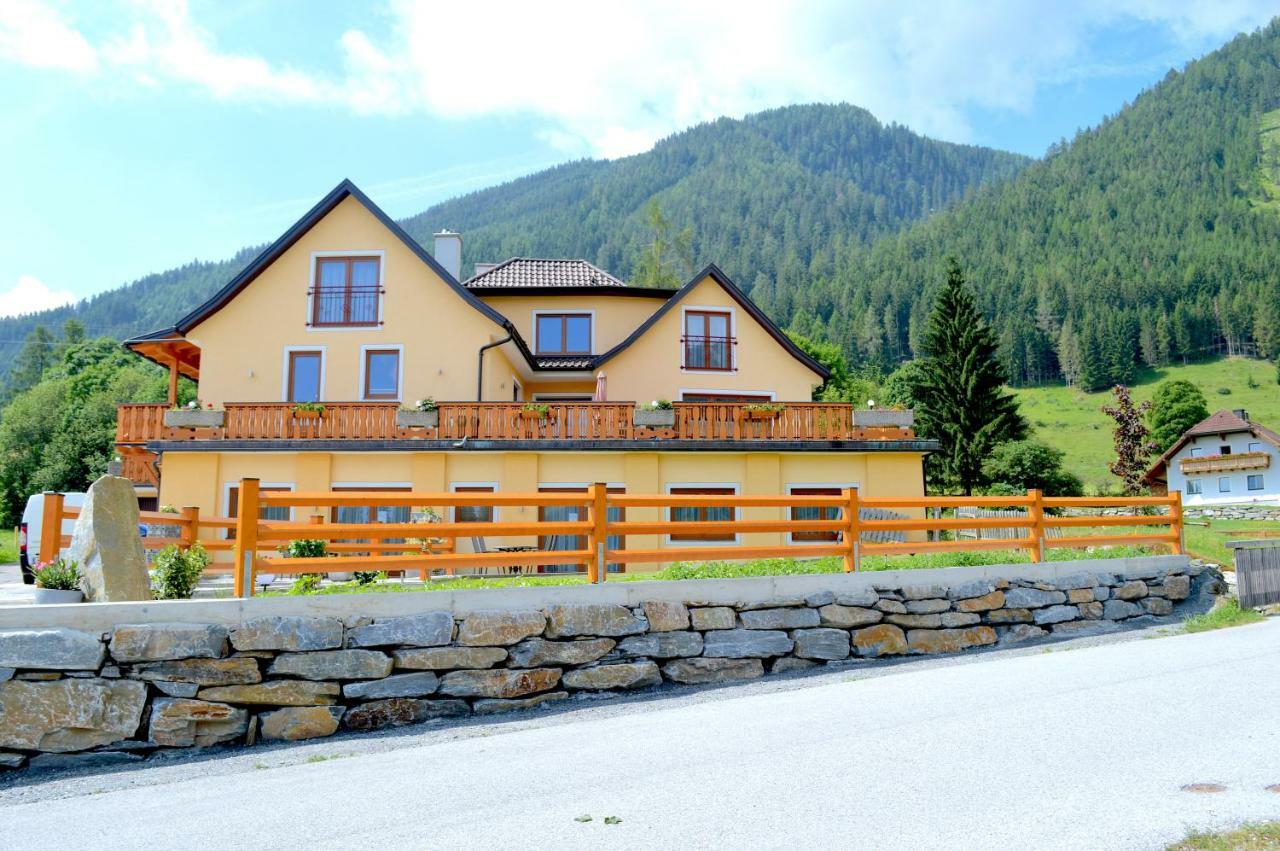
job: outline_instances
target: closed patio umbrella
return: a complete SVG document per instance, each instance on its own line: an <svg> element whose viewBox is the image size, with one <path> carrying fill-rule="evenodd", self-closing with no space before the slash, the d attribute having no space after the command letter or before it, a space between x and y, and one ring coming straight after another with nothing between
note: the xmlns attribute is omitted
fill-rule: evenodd
<svg viewBox="0 0 1280 851"><path fill-rule="evenodd" d="M595 389L592 400L599 402L607 401L606 376L603 371L598 374Z"/></svg>

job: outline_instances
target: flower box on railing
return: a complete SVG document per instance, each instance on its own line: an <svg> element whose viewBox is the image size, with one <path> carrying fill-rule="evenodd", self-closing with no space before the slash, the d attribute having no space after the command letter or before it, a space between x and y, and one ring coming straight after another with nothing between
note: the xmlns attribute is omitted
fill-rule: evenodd
<svg viewBox="0 0 1280 851"><path fill-rule="evenodd" d="M673 428L675 424L675 410L670 408L662 409L636 408L634 412L633 425L637 427L662 428Z"/></svg>
<svg viewBox="0 0 1280 851"><path fill-rule="evenodd" d="M398 410L396 416L396 425L400 428L437 428L439 424L439 410L426 411L412 410Z"/></svg>
<svg viewBox="0 0 1280 851"><path fill-rule="evenodd" d="M889 410L854 410L853 415L853 422L855 427L883 428L911 428L914 423L914 412L910 410L899 411Z"/></svg>
<svg viewBox="0 0 1280 851"><path fill-rule="evenodd" d="M225 412L205 409L172 409L164 412L164 426L171 428L219 428L224 425L225 417Z"/></svg>

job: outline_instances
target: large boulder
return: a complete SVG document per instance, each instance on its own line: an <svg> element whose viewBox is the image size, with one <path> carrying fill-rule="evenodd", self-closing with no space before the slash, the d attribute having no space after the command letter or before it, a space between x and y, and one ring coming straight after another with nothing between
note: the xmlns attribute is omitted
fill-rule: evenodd
<svg viewBox="0 0 1280 851"><path fill-rule="evenodd" d="M131 737L140 724L147 691L146 684L137 681L84 678L43 682L11 681L0 684L0 748L62 752L77 751L110 744Z"/></svg>
<svg viewBox="0 0 1280 851"><path fill-rule="evenodd" d="M330 736L336 732L344 711L341 707L331 706L311 706L309 707L288 707L264 713L260 716L260 735L265 740L280 740L293 741Z"/></svg>
<svg viewBox="0 0 1280 851"><path fill-rule="evenodd" d="M235 740L246 734L248 715L246 710L220 703L178 698L158 698L153 702L149 725L150 741L157 745L169 747L205 747Z"/></svg>
<svg viewBox="0 0 1280 851"><path fill-rule="evenodd" d="M268 650L297 651L315 651L341 648L343 641L343 623L334 617L272 616L253 619L232 628L229 634L231 644L237 651L263 651Z"/></svg>
<svg viewBox="0 0 1280 851"><path fill-rule="evenodd" d="M657 664L649 660L643 661L602 665L566 671L562 678L563 685L571 689L592 690L625 689L637 689L657 685L662 681Z"/></svg>
<svg viewBox="0 0 1280 851"><path fill-rule="evenodd" d="M648 625L645 619L637 617L625 606L610 604L566 604L549 606L546 611L546 637L551 638L568 638L580 636L595 636L618 637L646 632Z"/></svg>
<svg viewBox="0 0 1280 851"><path fill-rule="evenodd" d="M453 671L443 676L439 689L441 694L457 697L514 698L548 690L554 687L560 680L561 672L558 668L535 668L531 669L467 670Z"/></svg>
<svg viewBox="0 0 1280 851"><path fill-rule="evenodd" d="M106 649L98 634L63 628L0 630L0 665L7 669L20 668L55 670L97 670L103 663Z"/></svg>
<svg viewBox="0 0 1280 851"><path fill-rule="evenodd" d="M348 633L348 647L369 647L397 645L427 647L445 645L450 642L453 632L453 618L449 612L435 611L412 616L380 619L376 619L373 623L353 628Z"/></svg>
<svg viewBox="0 0 1280 851"><path fill-rule="evenodd" d="M511 666L519 668L530 668L548 665L579 665L593 662L613 650L616 643L613 639L605 638L570 641L550 641L539 638L527 638L509 650ZM638 636L635 638L645 638L649 636Z"/></svg>
<svg viewBox="0 0 1280 851"><path fill-rule="evenodd" d="M152 624L124 624L116 627L111 637L110 652L115 661L125 663L189 659L194 658L218 658L224 655L227 647L227 630L224 626L213 624L156 623Z"/></svg>
<svg viewBox="0 0 1280 851"><path fill-rule="evenodd" d="M90 486L75 525L68 557L79 563L86 597L92 602L146 601L152 598L147 563L140 536L137 497L131 482L126 478L104 475Z"/></svg>
<svg viewBox="0 0 1280 851"><path fill-rule="evenodd" d="M404 698L392 698L362 703L348 709L342 719L342 725L347 729L367 731L418 723L433 719L467 715L470 711L466 702L461 700L439 700Z"/></svg>

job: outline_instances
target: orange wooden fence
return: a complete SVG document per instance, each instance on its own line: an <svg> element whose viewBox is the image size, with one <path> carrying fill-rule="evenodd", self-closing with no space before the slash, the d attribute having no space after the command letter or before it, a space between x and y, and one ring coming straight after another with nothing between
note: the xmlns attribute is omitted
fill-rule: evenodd
<svg viewBox="0 0 1280 851"><path fill-rule="evenodd" d="M590 582L605 581L609 564L800 557L841 556L846 571L858 570L862 556L976 550L1025 549L1034 563L1044 560L1047 528L1166 527L1162 532L1136 528L1129 534L1053 537L1052 546L1066 548L1119 545L1161 545L1182 553L1182 512L1180 495L1124 498L1046 498L1034 490L1024 496L969 497L861 498L856 488L835 495L643 495L610 493L604 484L596 483L582 493L488 493L262 492L256 479L243 479L240 484L235 557L236 595L251 594L257 572L280 574L347 572L357 570L444 570L553 564L582 566ZM497 522L388 523L282 522L258 520L262 507L329 508L338 506L455 508L462 507L572 507L580 519ZM456 543L458 538L538 537L541 542L562 535L574 539L573 549L530 548L505 552L458 552L456 546L439 548L393 544L382 550L400 553L308 558L261 557L259 551L304 538L338 541L380 537L429 538ZM862 541L864 532L942 532L976 528L1025 529L1025 536L999 540L954 540ZM862 520L861 509L930 510L975 506L1026 508L1024 517L966 518L931 516ZM609 509L730 509L732 519L669 520L609 520ZM802 543L741 544L740 534L826 533L831 539ZM1096 516L1057 516L1045 510L1102 507L1162 510L1166 513ZM627 547L628 536L667 536L670 546L643 548ZM680 538L713 535L733 536L734 543L686 544ZM783 518L738 517L740 510L778 509ZM819 509L819 519L795 519L795 509ZM340 552L373 551L368 545L346 545ZM609 546L610 538L621 540L621 546Z"/></svg>
<svg viewBox="0 0 1280 851"><path fill-rule="evenodd" d="M149 536L142 538L144 550L158 551L172 544L186 549L198 540L209 552L230 551L234 548L234 540L200 537L201 530L234 529L236 521L230 518L201 517L197 507L186 507L178 513L151 511L139 511L140 523L151 525L165 525L177 527L180 533L175 537ZM61 549L70 545L72 536L61 534L63 521L77 519L82 511L79 507L65 506L62 493L44 493L43 503L39 561L46 562L55 559Z"/></svg>

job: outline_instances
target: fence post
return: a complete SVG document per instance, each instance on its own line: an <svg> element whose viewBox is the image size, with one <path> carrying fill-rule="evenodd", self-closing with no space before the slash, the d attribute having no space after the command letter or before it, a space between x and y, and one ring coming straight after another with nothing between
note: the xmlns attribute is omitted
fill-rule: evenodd
<svg viewBox="0 0 1280 851"><path fill-rule="evenodd" d="M61 538L62 518L64 503L64 494L55 492L44 492L43 499L40 548L38 556L39 564L55 560L59 555L61 548Z"/></svg>
<svg viewBox="0 0 1280 851"><path fill-rule="evenodd" d="M189 549L196 541L198 537L199 519L199 506L187 506L182 509L181 542L182 549Z"/></svg>
<svg viewBox="0 0 1280 851"><path fill-rule="evenodd" d="M596 482L589 487L591 502L590 516L592 523L592 531L587 537L591 553L587 571L589 584L604 582L607 571L606 555L607 543L607 484Z"/></svg>
<svg viewBox="0 0 1280 851"><path fill-rule="evenodd" d="M857 486L843 489L847 527L845 535L847 548L842 560L845 572L857 572L860 567L860 512Z"/></svg>
<svg viewBox="0 0 1280 851"><path fill-rule="evenodd" d="M1178 555L1185 554L1185 527L1183 515L1182 495L1180 490L1175 490L1170 496L1170 509L1172 530L1177 534L1177 541L1171 545L1173 554Z"/></svg>
<svg viewBox="0 0 1280 851"><path fill-rule="evenodd" d="M234 592L236 597L252 596L254 584L254 565L257 547L259 508L259 478L241 478L238 496L235 559Z"/></svg>
<svg viewBox="0 0 1280 851"><path fill-rule="evenodd" d="M1029 532L1034 542L1034 546L1029 551L1032 563L1042 563L1045 556L1043 495L1041 489L1029 489L1026 494L1029 500L1028 513L1030 524Z"/></svg>

